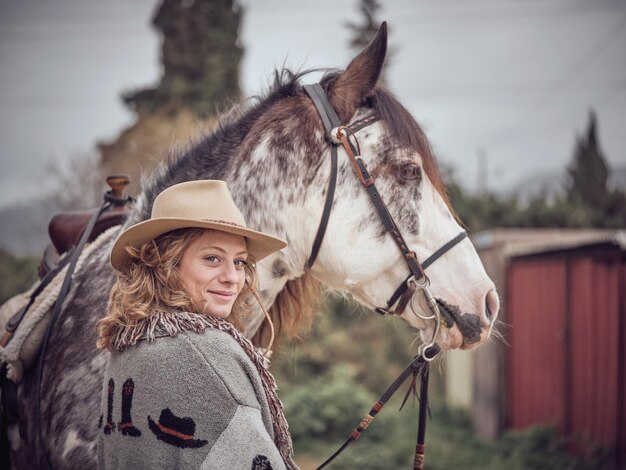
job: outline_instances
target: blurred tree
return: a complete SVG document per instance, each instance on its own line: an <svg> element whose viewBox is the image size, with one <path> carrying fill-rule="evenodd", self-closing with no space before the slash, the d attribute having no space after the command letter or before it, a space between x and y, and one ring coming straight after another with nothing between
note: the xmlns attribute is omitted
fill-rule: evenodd
<svg viewBox="0 0 626 470"><path fill-rule="evenodd" d="M354 378L372 392L378 393L399 374L410 361L415 350L411 347L416 335L416 331L408 328L404 321L396 317L387 318L373 313L356 303L343 298L327 296L320 307L320 314L316 315L311 331L303 345L296 344L280 352L278 359L274 364L274 370L280 378L280 382L297 383L304 376L318 376L328 373L337 357L342 357L342 363L352 365L354 372ZM368 345L362 349L354 345Z"/></svg>
<svg viewBox="0 0 626 470"><path fill-rule="evenodd" d="M189 140L214 123L217 108L240 98L239 77L239 66L243 51L238 39L242 11L235 0L163 0L153 19L153 25L162 36L161 61L163 65L163 75L155 87L129 92L123 95L124 102L137 113L137 121L124 131L112 142L102 142L98 144L105 172L109 174L127 174L131 177L130 194L139 195L141 188L141 175L145 175L176 150L176 143L182 142L186 145Z"/></svg>
<svg viewBox="0 0 626 470"><path fill-rule="evenodd" d="M406 366L416 353L416 331L398 317L386 317L378 315L345 298L328 295L322 303L306 341L286 346L273 361L272 367L281 389L280 394L293 438L297 457L309 456L316 465L334 452L369 410L383 392ZM356 468L379 469L400 468L408 466L414 441L416 410L411 409L411 399L400 417L397 411L408 383L377 417L375 422L362 437L333 464L333 468ZM432 404L441 398L438 368L434 366L431 380ZM314 468L306 465L306 459L299 462L303 468Z"/></svg>
<svg viewBox="0 0 626 470"><path fill-rule="evenodd" d="M602 226L609 228L618 228L622 229L626 228L626 193L618 189L614 189L609 191L604 213L603 224Z"/></svg>
<svg viewBox="0 0 626 470"><path fill-rule="evenodd" d="M378 0L360 0L358 8L361 15L361 23L351 22L344 23L352 33L352 36L349 43L350 47L355 53L359 53L371 40L379 29L381 22L376 16L380 14L381 5ZM386 71L390 63L390 59L394 52L394 48L388 48L384 66L380 78L380 82L386 85L387 81Z"/></svg>
<svg viewBox="0 0 626 470"><path fill-rule="evenodd" d="M106 184L106 178L99 160L95 154L77 154L72 156L67 164L62 165L58 162L47 164L46 169L53 186L47 200L54 204L57 210L68 211L92 209L99 206L102 202L104 192L110 188Z"/></svg>
<svg viewBox="0 0 626 470"><path fill-rule="evenodd" d="M455 173L451 169L447 169L442 172L448 191L451 203L463 223L471 233L493 227L511 227L520 225L522 209L516 195L506 196L487 191L474 194L463 189L456 179Z"/></svg>
<svg viewBox="0 0 626 470"><path fill-rule="evenodd" d="M0 304L2 304L10 298L18 293L28 290L37 279L37 261L35 258L14 256L0 249Z"/></svg>
<svg viewBox="0 0 626 470"><path fill-rule="evenodd" d="M377 400L377 396L369 392L354 377L354 371L347 365L333 365L328 373L309 377L307 381L292 384L283 392L285 410L295 447L295 455L299 457L303 453L315 456L315 461L319 463L330 455L348 437L359 421ZM365 468L374 470L406 467L410 458L412 433L405 432L407 425L413 432L414 414L408 405L403 417L399 415L395 406L377 416L375 423L364 432L359 443L350 447L332 464L333 468Z"/></svg>
<svg viewBox="0 0 626 470"><path fill-rule="evenodd" d="M150 114L164 108L178 109L183 107L193 110L197 115L205 116L214 114L216 106L226 102L237 100L240 96L239 81L239 65L243 52L238 40L238 35L242 9L232 0L163 0L153 20L153 25L163 36L161 59L163 66L163 74L157 86L127 93L123 97L125 103L140 114L146 113Z"/></svg>
<svg viewBox="0 0 626 470"><path fill-rule="evenodd" d="M595 113L591 110L587 131L585 137L578 137L573 160L567 169L568 176L567 197L573 211L585 224L596 227L613 228L621 228L626 227L626 194L618 189L612 189L608 187L608 182L610 170L600 147L597 135L597 121Z"/></svg>
<svg viewBox="0 0 626 470"><path fill-rule="evenodd" d="M450 169L443 171L451 202L462 220L471 232L497 227L533 227L622 228L626 227L626 195L622 190L609 188L608 183L610 170L600 149L597 134L597 121L595 113L591 112L585 137L577 137L573 160L567 168L567 180L564 193L555 197L549 201L543 192L532 195L527 202L521 203L518 195L498 195L492 192L470 193L463 190Z"/></svg>
<svg viewBox="0 0 626 470"><path fill-rule="evenodd" d="M606 205L609 194L607 184L609 171L605 159L600 150L596 134L597 120L593 110L589 117L589 122L586 136L577 138L576 147L573 160L567 169L569 179L567 187L567 198L573 205L587 205L598 208Z"/></svg>
<svg viewBox="0 0 626 470"><path fill-rule="evenodd" d="M380 3L376 0L361 0L359 4L359 9L362 15L362 23L359 24L351 22L347 22L346 25L352 32L353 36L350 42L350 47L354 50L358 52L364 48L370 41L378 30L381 23L376 17L381 7Z"/></svg>

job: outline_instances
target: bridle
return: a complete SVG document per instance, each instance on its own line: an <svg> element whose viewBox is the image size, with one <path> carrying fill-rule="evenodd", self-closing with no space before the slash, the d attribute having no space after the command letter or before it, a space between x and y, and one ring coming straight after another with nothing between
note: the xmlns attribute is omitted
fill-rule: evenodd
<svg viewBox="0 0 626 470"><path fill-rule="evenodd" d="M444 254L468 236L464 231L443 245L422 263L418 261L415 252L409 248L375 185L375 179L369 173L366 165L361 156L360 148L355 133L379 120L375 113L343 126L341 121L320 84L311 84L303 87L313 102L322 120L331 149L331 171L322 215L309 257L306 263L306 268L311 269L316 259L323 241L330 216L337 180L338 156L338 146L342 146L346 153L357 177L367 193L378 214L386 232L390 234L401 252L410 272L407 278L401 283L388 300L386 307L376 307L376 311L381 314L398 315L402 314L408 305L416 316L424 320L435 320L435 326L431 340L427 343L421 345L417 357L393 383L352 433L346 442L317 469L323 468L342 452L351 441L357 440L362 431L366 429L385 403L410 375L414 375L413 389L417 375L421 374L419 422L414 469L422 469L424 462L425 420L427 407L428 365L436 356L441 348L435 343L443 320L437 301L429 291L430 281L424 270ZM417 290L421 291L432 315L421 315L413 305L414 297Z"/></svg>
<svg viewBox="0 0 626 470"><path fill-rule="evenodd" d="M333 202L337 179L338 155L339 144L343 147L358 178L368 195L377 212L386 232L390 234L401 252L410 272L407 278L401 283L388 300L386 307L376 307L375 311L382 314L401 315L409 304L415 315L424 320L436 320L435 330L431 341L420 348L420 355L430 361L434 356L426 355L426 351L434 346L442 318L437 302L429 291L430 281L425 270L445 253L468 236L464 231L443 245L422 263L418 261L415 252L410 249L376 187L374 178L369 174L367 167L360 154L360 149L355 133L379 120L377 115L373 114L347 125L343 125L320 84L304 85L304 89L312 100L323 122L331 148L331 172L322 215L309 258L306 263L306 268L311 269L318 255L327 227ZM418 290L422 292L431 312L430 316L421 315L413 306L414 293Z"/></svg>

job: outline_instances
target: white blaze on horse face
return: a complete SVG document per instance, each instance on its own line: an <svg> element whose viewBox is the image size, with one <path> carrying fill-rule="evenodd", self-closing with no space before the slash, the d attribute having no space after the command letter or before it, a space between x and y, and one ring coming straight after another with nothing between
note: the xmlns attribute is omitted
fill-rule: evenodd
<svg viewBox="0 0 626 470"><path fill-rule="evenodd" d="M380 237L382 227L379 217L365 189L361 186L344 153L340 148L339 155L339 178L328 228L313 273L320 281L340 291L348 293L362 304L370 308L385 307L390 296L410 273L399 249L389 234ZM430 290L434 297L444 302L455 318L453 328L441 328L437 342L443 349L471 348L483 342L489 335L497 310L497 298L493 283L488 277L476 252L467 238L452 248L426 270L432 284ZM421 177L411 184L419 185L419 192L399 190L397 178L384 171L379 171L376 185L410 248L414 250L419 261L423 261L464 230L453 217L443 199L425 173L421 170ZM375 124L358 133L364 161L372 173L382 159L376 153L382 138L381 124ZM422 331L423 340L430 341L434 329L433 321L420 319L407 307L402 316L408 323ZM398 150L394 156L386 155L388 165L389 159L422 166L418 154ZM310 207L306 212L321 214L323 199L320 194L309 202ZM421 315L430 316L430 312L418 293L412 304ZM319 215L313 219L315 227L306 227L315 233ZM489 315L485 306L489 303L493 314ZM409 226L402 226L401 219ZM396 200L390 201L391 194ZM328 180L322 177L325 185Z"/></svg>
<svg viewBox="0 0 626 470"><path fill-rule="evenodd" d="M445 303L445 307L454 317L455 323L452 328L442 328L437 342L444 349L460 348L469 349L476 347L488 338L499 308L495 286L486 273L483 265L474 247L467 238L452 248L425 270L430 280L430 290L433 296ZM407 242L416 253L418 260L424 260L446 243L458 235L463 229L455 220L445 203L428 178L424 174L422 196L419 204L420 224L420 234L415 237L407 237ZM421 292L416 292L419 299L414 302L415 307L419 303L423 314L431 315L422 299ZM413 323L415 316L409 307L402 315L409 323ZM426 340L431 338L433 327L432 321L422 335Z"/></svg>

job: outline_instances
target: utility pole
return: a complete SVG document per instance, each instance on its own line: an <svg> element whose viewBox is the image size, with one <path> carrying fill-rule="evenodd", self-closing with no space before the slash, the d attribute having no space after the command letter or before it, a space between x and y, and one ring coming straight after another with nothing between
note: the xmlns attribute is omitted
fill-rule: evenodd
<svg viewBox="0 0 626 470"><path fill-rule="evenodd" d="M477 174L477 193L486 193L488 190L488 159L486 150L483 146L479 146L477 150L478 169Z"/></svg>

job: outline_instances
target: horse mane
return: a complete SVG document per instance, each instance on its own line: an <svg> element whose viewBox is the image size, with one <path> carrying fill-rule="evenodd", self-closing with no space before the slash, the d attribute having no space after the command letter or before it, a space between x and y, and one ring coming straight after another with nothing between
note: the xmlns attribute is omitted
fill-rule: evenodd
<svg viewBox="0 0 626 470"><path fill-rule="evenodd" d="M154 198L168 186L189 180L190 174L203 170L216 179L220 179L231 156L246 139L258 120L280 101L288 97L298 95L301 89L300 78L311 71L293 72L287 69L274 71L274 81L264 96L254 96L240 103L236 103L217 117L217 126L207 134L189 143L182 152L172 152L167 160L144 182L142 194L144 201L140 209L139 219L134 221L149 219Z"/></svg>
<svg viewBox="0 0 626 470"><path fill-rule="evenodd" d="M232 105L230 109L219 116L214 130L196 142L180 155L174 155L146 185L143 194L145 198L138 215L142 219L149 218L154 198L169 185L188 180L191 173L219 179L226 170L229 160L248 139L255 140L254 129L259 120L274 108L278 103L286 98L302 96L304 92L301 83L301 78L320 69L293 72L285 68L275 71L273 83L264 96L254 96L241 103ZM398 101L391 92L377 85L361 105L370 108L377 114L388 136L400 145L414 149L421 157L424 171L453 214L452 208L431 147L426 136L411 114ZM321 296L321 284L307 271L303 276L288 281L278 295L269 310L278 338L298 338L300 333L311 326L314 309ZM270 334L268 322L264 322L252 338L254 345L266 345ZM327 69L319 84L328 91L341 72Z"/></svg>
<svg viewBox="0 0 626 470"><path fill-rule="evenodd" d="M281 341L286 338L290 340L299 339L301 334L310 328L315 309L321 297L321 285L307 270L303 276L288 281L279 293L268 312L274 325L277 340L275 350L280 348ZM257 346L263 346L268 344L271 332L268 322L263 322L252 338L252 342Z"/></svg>

